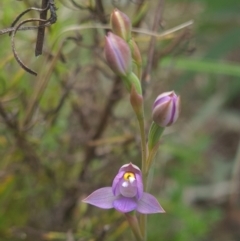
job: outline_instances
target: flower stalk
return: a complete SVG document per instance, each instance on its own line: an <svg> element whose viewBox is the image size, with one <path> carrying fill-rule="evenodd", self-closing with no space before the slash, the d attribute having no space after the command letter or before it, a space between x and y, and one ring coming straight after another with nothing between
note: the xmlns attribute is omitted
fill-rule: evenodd
<svg viewBox="0 0 240 241"><path fill-rule="evenodd" d="M133 233L135 237L136 241L144 241L143 236L142 236L138 221L137 217L136 217L135 213L125 213L125 216Z"/></svg>

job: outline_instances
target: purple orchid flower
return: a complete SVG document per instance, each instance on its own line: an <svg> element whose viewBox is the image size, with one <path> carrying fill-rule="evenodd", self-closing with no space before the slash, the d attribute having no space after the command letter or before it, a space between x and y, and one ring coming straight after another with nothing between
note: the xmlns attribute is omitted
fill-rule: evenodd
<svg viewBox="0 0 240 241"><path fill-rule="evenodd" d="M101 188L95 191L82 201L95 206L103 209L107 209L114 208L122 213L126 213L135 210L139 212L144 214L157 213L163 213L165 212L155 197L150 194L143 191L142 174L140 169L135 165L131 163L124 165L120 168L118 173L115 177L113 181L112 187L107 187Z"/></svg>

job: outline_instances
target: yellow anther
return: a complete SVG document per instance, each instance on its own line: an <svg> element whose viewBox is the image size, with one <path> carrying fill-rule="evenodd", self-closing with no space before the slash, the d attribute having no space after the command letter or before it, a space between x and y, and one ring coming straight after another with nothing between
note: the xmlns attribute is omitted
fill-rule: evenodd
<svg viewBox="0 0 240 241"><path fill-rule="evenodd" d="M135 177L134 173L130 172L126 172L124 175L124 179L128 181L130 178L135 179Z"/></svg>

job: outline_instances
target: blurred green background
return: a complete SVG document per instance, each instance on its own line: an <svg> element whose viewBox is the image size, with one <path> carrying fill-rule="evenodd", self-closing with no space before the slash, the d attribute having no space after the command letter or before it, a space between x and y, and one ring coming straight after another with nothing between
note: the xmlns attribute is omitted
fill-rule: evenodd
<svg viewBox="0 0 240 241"><path fill-rule="evenodd" d="M18 241L23 240L94 240L99 241L134 240L123 215L113 210L103 210L81 203L81 200L97 188L110 185L120 166L131 161L140 166L140 138L137 122L129 102L129 96L121 82L107 66L103 52L105 30L101 26L108 24L111 11L116 7L128 14L138 32L133 35L140 48L145 68L148 62L150 36L143 33L152 29L157 7L159 1L89 0L55 0L58 18L55 24L46 29L43 55L37 58L34 55L36 39L36 30L18 31L15 36L15 47L20 59L30 68L38 73L37 78L25 72L14 59L11 47L11 38L6 34L0 36L0 231L0 240ZM165 214L148 216L148 241L236 241L240 240L240 147L239 143L240 121L240 0L165 0L161 21L157 26L158 37L150 76L142 81L145 95L146 133L150 125L152 104L157 95L165 91L175 90L181 97L182 104L181 115L177 123L165 130L160 148L151 173L150 193L155 195L165 210ZM41 1L27 0L2 0L0 11L0 30L8 28L20 13L30 7L41 7ZM191 20L195 23L165 36L160 34ZM20 19L39 18L39 12L31 10ZM35 21L24 26L36 25Z"/></svg>

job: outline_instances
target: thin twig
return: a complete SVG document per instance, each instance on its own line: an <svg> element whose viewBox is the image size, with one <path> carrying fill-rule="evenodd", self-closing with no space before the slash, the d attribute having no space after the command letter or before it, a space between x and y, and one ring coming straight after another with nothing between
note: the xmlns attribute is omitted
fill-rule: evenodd
<svg viewBox="0 0 240 241"><path fill-rule="evenodd" d="M71 76L68 76L68 82L66 83L62 83L62 87L64 88L64 91L58 102L57 106L53 109L47 112L49 113L46 114L46 118L50 116L52 117L51 121L51 125L53 126L57 119L58 115L71 91L73 89L74 85L75 84L77 80L76 76L78 73L80 69L78 67Z"/></svg>
<svg viewBox="0 0 240 241"><path fill-rule="evenodd" d="M22 28L22 25L29 22L33 22L37 21L40 22L40 26L36 27L39 29L38 34L38 36L36 46L36 55L38 55L42 53L42 49L44 34L44 29L45 27L55 23L57 21L56 8L54 2L54 0L43 0L41 9L37 8L29 8L21 13L13 22L11 26L11 28L5 29L0 31L0 35L1 34L9 33L9 35L12 35L11 38L12 51L16 60L23 69L27 72L36 76L38 74L25 65L19 57L16 51L15 46L15 35L18 30L26 30L33 29L34 25L26 28ZM18 22L20 18L30 11L31 10L33 10L40 11L43 18L43 19L30 18L20 22L15 28L14 25ZM47 13L47 9L49 9L51 14L49 19L46 19Z"/></svg>
<svg viewBox="0 0 240 241"><path fill-rule="evenodd" d="M239 196L237 191L235 190L240 190L240 142L239 142L237 151L233 166L232 171L232 178L230 187L231 193L230 197L229 198L229 203L232 208L237 205L239 200L238 201Z"/></svg>
<svg viewBox="0 0 240 241"><path fill-rule="evenodd" d="M148 83L150 80L151 76L150 72L151 73L153 63L155 47L156 39L156 37L152 37L149 44L147 60L147 65L144 71L143 76L142 82ZM160 22L161 22L163 10L164 2L164 0L159 0L158 5L156 9L153 26L152 29L153 32L156 32L157 29Z"/></svg>
<svg viewBox="0 0 240 241"><path fill-rule="evenodd" d="M27 140L26 139L24 135L19 131L18 122L15 120L10 119L8 115L5 111L3 107L0 102L0 115L3 119L6 125L12 132L15 138L16 144L16 145L23 153L24 154L23 159L24 162L28 163L28 164L31 168L34 171L38 171L40 166L40 162L39 159L34 150Z"/></svg>
<svg viewBox="0 0 240 241"><path fill-rule="evenodd" d="M80 5L80 4L75 2L75 0L70 0L74 6L82 10L89 10L91 9L87 6Z"/></svg>
<svg viewBox="0 0 240 241"><path fill-rule="evenodd" d="M172 53L181 42L187 38L188 38L190 31L189 33L189 29L184 29L177 37L172 40L170 44L166 46L163 50L156 52L155 57L154 55L153 67L157 67L155 66L159 63L159 59L163 58L163 57L168 55L168 54Z"/></svg>
<svg viewBox="0 0 240 241"><path fill-rule="evenodd" d="M1 103L0 104L0 115L3 119L6 125L12 130L17 131L18 127L16 122L10 119L6 112L5 111L5 110Z"/></svg>
<svg viewBox="0 0 240 241"><path fill-rule="evenodd" d="M101 23L105 24L107 23L107 19L106 19L103 6L102 1L103 0L96 0L95 2L96 8L95 10L98 17L101 22Z"/></svg>
<svg viewBox="0 0 240 241"><path fill-rule="evenodd" d="M32 7L25 10L17 16L17 17L13 22L11 25L11 28L13 28L20 19L20 18L30 11L33 10L37 11L42 12L46 11L49 7L49 5L48 5L44 8L38 8ZM11 35L11 32L8 34Z"/></svg>
<svg viewBox="0 0 240 241"><path fill-rule="evenodd" d="M179 25L168 30L164 31L161 33L159 33L155 31L151 31L139 28L133 28L132 31L135 32L140 33L146 35L153 36L158 38L162 38L172 34L178 31L188 27L192 25L193 25L194 21L193 20L189 20L189 21L183 23Z"/></svg>
<svg viewBox="0 0 240 241"><path fill-rule="evenodd" d="M91 141L98 139L102 134L106 128L107 126L108 120L113 108L121 96L120 87L121 83L122 83L120 78L116 77L111 91L104 108L100 117L99 122L94 134L92 136ZM86 146L85 156L81 169L81 171L79 175L79 180L82 181L84 180L88 169L88 167L95 154L95 146Z"/></svg>
<svg viewBox="0 0 240 241"><path fill-rule="evenodd" d="M35 30L39 29L39 26L20 26L18 29L18 31L22 31ZM0 30L0 35L1 35L13 32L15 31L16 27L12 27L8 28ZM52 25L50 23L46 23L45 27Z"/></svg>
<svg viewBox="0 0 240 241"><path fill-rule="evenodd" d="M38 79L42 80L40 81L39 81L37 86L34 92L28 107L27 108L25 117L20 127L24 129L27 125L28 126L31 121L32 117L35 112L35 109L39 102L45 90L48 83L54 67L55 67L56 63L58 60L62 50L63 44L64 43L63 41L51 62L48 70L45 74L45 75Z"/></svg>
<svg viewBox="0 0 240 241"><path fill-rule="evenodd" d="M179 25L168 30L164 31L161 33L150 31L146 29L138 28L132 28L132 32L134 32L145 35L157 37L158 39L162 39L170 35L174 34L174 33L190 26L193 25L194 21L193 20L189 20L189 21L183 23ZM96 24L92 24L90 25L83 25L79 26L79 25L69 27L64 30L61 34L68 32L73 31L88 29L106 29L106 30L110 29L110 25ZM39 26L22 26L24 27L19 27L18 31L36 30L37 28L38 30ZM15 27L11 27L13 28L8 28L0 30L0 35L7 34L5 33L13 32L15 29ZM50 24L52 23L47 23L45 27L52 25Z"/></svg>
<svg viewBox="0 0 240 241"><path fill-rule="evenodd" d="M11 41L12 49L14 56L16 60L23 69L27 72L33 75L37 76L37 73L29 68L29 67L26 66L19 57L16 51L15 46L15 35L19 27L24 24L28 22L40 21L45 22L46 22L46 20L36 19L28 19L26 20L25 20L19 23L15 29L12 34Z"/></svg>
<svg viewBox="0 0 240 241"><path fill-rule="evenodd" d="M44 22L40 21L39 24L39 28L38 30L36 43L35 50L35 56L38 56L42 54L43 44L45 32ZM40 14L40 19L45 20L47 19L48 0L42 0L42 9L45 9L45 11L41 11Z"/></svg>

